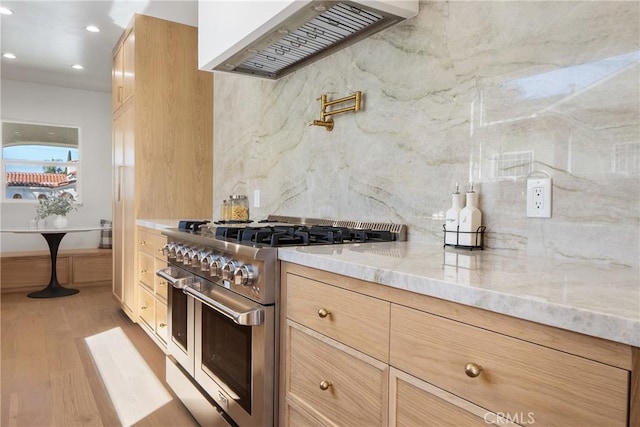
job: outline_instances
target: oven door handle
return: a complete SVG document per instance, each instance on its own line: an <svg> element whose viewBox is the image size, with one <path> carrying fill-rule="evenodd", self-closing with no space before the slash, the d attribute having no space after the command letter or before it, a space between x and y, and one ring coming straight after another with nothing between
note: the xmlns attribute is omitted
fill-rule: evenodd
<svg viewBox="0 0 640 427"><path fill-rule="evenodd" d="M163 269L156 271L156 275L168 281L174 288L179 289L183 289L187 287L190 283L191 277L186 277L178 278L171 275L172 270L171 266Z"/></svg>
<svg viewBox="0 0 640 427"><path fill-rule="evenodd" d="M264 321L264 310L259 308L252 308L245 311L237 311L219 302L204 295L190 287L186 287L182 289L183 293L191 296L195 299L217 312L227 317L235 322L236 324L248 326L260 326Z"/></svg>

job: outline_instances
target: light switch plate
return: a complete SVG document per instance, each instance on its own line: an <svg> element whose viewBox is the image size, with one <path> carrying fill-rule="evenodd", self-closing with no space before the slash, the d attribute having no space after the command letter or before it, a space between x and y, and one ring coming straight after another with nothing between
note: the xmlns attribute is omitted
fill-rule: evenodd
<svg viewBox="0 0 640 427"><path fill-rule="evenodd" d="M551 178L531 178L527 180L527 217L540 218L551 218L552 204L552 182Z"/></svg>

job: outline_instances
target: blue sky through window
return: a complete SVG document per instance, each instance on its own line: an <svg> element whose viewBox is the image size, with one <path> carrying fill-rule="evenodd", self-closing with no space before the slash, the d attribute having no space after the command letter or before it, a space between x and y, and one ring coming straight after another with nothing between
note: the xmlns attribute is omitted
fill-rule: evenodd
<svg viewBox="0 0 640 427"><path fill-rule="evenodd" d="M4 147L2 153L4 160L11 160L40 161L59 161L66 162L70 151L72 160L79 160L79 150L76 148L60 147L40 145L20 145L18 146ZM6 172L43 172L42 166L33 166L13 164L6 164Z"/></svg>

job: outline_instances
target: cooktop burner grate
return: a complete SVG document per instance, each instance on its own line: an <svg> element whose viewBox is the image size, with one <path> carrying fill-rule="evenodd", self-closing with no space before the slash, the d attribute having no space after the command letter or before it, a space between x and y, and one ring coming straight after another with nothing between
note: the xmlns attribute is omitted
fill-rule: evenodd
<svg viewBox="0 0 640 427"><path fill-rule="evenodd" d="M358 229L345 227L322 225L276 225L274 226L242 227L232 226L228 227L218 226L215 230L215 235L217 239L248 245L261 245L274 247L329 244L376 242L396 241L394 234L388 230Z"/></svg>

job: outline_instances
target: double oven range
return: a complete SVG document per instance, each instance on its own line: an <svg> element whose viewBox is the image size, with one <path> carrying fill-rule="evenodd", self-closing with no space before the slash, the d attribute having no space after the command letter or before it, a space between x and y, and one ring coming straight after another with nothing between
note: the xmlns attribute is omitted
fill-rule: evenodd
<svg viewBox="0 0 640 427"><path fill-rule="evenodd" d="M181 221L178 229L164 229L168 241L163 250L169 266L156 272L172 285L168 294L168 318L169 336L166 375L166 381L202 426L277 426L277 397L279 270L277 247L287 246L320 245L406 240L405 225L310 219L272 216L262 223L210 225L197 221Z"/></svg>

